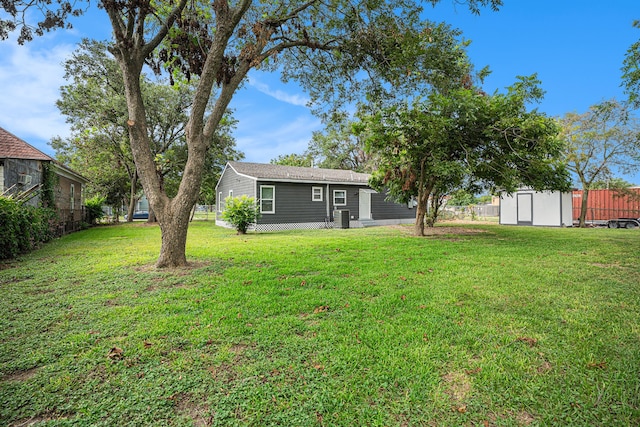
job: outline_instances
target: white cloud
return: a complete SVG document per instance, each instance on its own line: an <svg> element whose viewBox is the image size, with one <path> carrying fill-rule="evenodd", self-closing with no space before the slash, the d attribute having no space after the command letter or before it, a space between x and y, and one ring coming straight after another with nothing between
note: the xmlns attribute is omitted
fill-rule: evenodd
<svg viewBox="0 0 640 427"><path fill-rule="evenodd" d="M238 149L244 152L247 161L266 163L282 154L302 154L307 148L313 131L321 128L320 120L310 115L300 115L290 120L283 120L268 127L254 127L246 128L240 125L236 134L236 140Z"/></svg>
<svg viewBox="0 0 640 427"><path fill-rule="evenodd" d="M255 76L251 76L248 81L249 85L259 91L267 95L272 97L277 100L283 102L293 105L298 106L307 106L310 100L308 97L301 93L290 94L279 89L273 89L268 85L262 82L255 78Z"/></svg>
<svg viewBox="0 0 640 427"><path fill-rule="evenodd" d="M69 57L74 48L71 44L59 44L55 42L55 36L45 37L21 46L16 43L14 39L9 39L0 43L0 55L3 59L0 63L0 81L2 85L0 100L0 126L22 138L43 151L51 152L45 142L57 135L66 136L69 132L69 128L54 103L59 97L59 87L65 83L62 63Z"/></svg>

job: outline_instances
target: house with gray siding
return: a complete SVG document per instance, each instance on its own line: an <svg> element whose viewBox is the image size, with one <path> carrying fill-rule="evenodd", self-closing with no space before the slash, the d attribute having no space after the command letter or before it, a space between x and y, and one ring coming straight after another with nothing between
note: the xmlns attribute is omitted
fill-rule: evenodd
<svg viewBox="0 0 640 427"><path fill-rule="evenodd" d="M229 196L238 196L245 195L256 198L262 216L256 224L256 230L261 231L343 227L348 226L353 228L378 225L389 225L414 222L415 210L412 205L400 204L386 200L386 195L376 191L368 185L369 175L345 170L322 169L242 162L229 162L225 167L216 188L217 200L217 225L230 226L220 219L225 207L224 200ZM337 214L341 224L335 224ZM345 217L349 224L345 225Z"/></svg>

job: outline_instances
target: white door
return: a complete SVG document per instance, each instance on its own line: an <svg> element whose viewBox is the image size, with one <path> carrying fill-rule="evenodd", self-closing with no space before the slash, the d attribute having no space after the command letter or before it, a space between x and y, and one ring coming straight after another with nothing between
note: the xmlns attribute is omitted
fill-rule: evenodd
<svg viewBox="0 0 640 427"><path fill-rule="evenodd" d="M533 209L532 202L533 194L517 194L517 223L523 225L532 225L532 217Z"/></svg>
<svg viewBox="0 0 640 427"><path fill-rule="evenodd" d="M359 192L359 219L371 219L371 198L372 190L360 189Z"/></svg>

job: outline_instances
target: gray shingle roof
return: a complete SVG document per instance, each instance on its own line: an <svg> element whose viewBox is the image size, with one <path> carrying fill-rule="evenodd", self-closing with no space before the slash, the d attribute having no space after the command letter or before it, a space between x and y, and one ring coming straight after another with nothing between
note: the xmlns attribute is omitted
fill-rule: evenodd
<svg viewBox="0 0 640 427"><path fill-rule="evenodd" d="M15 159L38 160L51 161L53 159L16 136L10 133L1 127L0 128L0 158Z"/></svg>
<svg viewBox="0 0 640 427"><path fill-rule="evenodd" d="M229 162L229 164L237 173L249 176L258 179L282 181L328 182L352 183L357 184L367 184L370 176L369 174L354 172L346 170L340 170L289 166L243 162Z"/></svg>

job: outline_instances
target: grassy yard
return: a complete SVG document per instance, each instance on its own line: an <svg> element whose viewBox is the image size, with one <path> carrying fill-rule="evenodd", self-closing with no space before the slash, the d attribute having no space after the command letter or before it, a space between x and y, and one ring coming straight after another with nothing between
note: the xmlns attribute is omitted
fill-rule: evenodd
<svg viewBox="0 0 640 427"><path fill-rule="evenodd" d="M0 274L0 425L265 426L525 426L529 425L640 426L640 230L518 228L488 224L439 227L435 236L411 238L407 227L283 232L238 236L209 222L194 222L187 246L192 268L161 272L152 267L159 251L159 228L141 224L100 227L66 236L17 261L3 265Z"/></svg>

